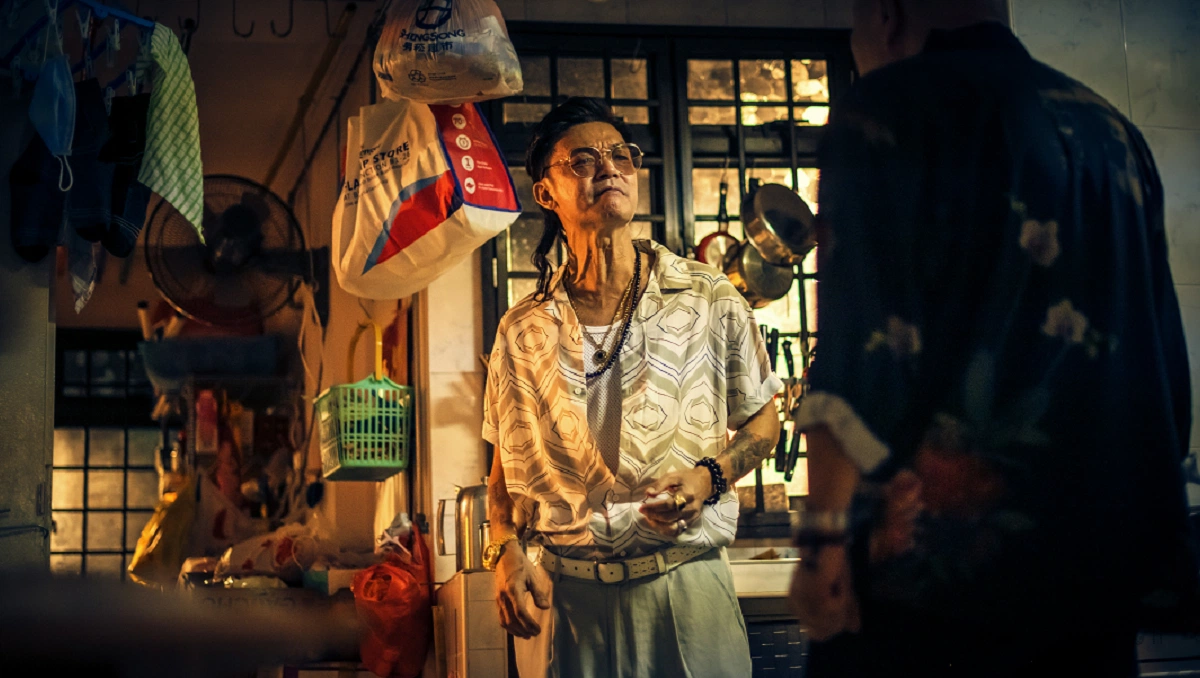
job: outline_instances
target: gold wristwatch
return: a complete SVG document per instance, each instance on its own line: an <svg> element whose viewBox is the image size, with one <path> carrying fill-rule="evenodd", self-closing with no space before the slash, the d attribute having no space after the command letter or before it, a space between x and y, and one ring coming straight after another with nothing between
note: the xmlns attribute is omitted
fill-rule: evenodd
<svg viewBox="0 0 1200 678"><path fill-rule="evenodd" d="M504 547L509 543L518 539L517 535L509 535L493 541L483 548L482 557L482 563L485 569L491 571L495 571L500 557L502 555Z"/></svg>

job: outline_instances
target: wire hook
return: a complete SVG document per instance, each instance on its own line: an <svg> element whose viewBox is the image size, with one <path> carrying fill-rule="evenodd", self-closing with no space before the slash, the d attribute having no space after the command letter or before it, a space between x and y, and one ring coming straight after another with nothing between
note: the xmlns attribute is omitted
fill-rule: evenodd
<svg viewBox="0 0 1200 678"><path fill-rule="evenodd" d="M281 38L286 37L292 32L294 24L294 0L289 0L289 22L286 31L281 32L277 31L273 18L270 23L271 30L274 35Z"/></svg>
<svg viewBox="0 0 1200 678"><path fill-rule="evenodd" d="M244 33L238 30L236 10L237 0L232 0L232 24L233 32L237 35L244 38L249 38L254 32L255 21L253 19L250 23L250 27L248 31Z"/></svg>
<svg viewBox="0 0 1200 678"><path fill-rule="evenodd" d="M181 46L185 55L189 53L192 38L198 30L199 24L199 20L200 2L197 0L196 7L195 18L185 18L179 17L177 18L181 33Z"/></svg>

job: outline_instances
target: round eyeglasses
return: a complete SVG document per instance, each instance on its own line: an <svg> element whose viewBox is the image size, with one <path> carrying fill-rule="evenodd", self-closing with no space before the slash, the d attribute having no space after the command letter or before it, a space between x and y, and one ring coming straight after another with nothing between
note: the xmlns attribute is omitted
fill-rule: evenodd
<svg viewBox="0 0 1200 678"><path fill-rule="evenodd" d="M621 143L606 149L599 149L590 147L578 148L571 151L567 159L548 164L546 170L554 166L566 165L577 176L583 178L591 178L595 176L605 157L610 158L616 171L622 175L630 175L636 172L642 165L643 153L637 145Z"/></svg>

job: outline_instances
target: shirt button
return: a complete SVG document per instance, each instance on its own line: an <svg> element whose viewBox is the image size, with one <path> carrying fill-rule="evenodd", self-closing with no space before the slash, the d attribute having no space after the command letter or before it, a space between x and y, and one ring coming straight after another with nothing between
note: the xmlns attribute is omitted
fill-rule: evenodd
<svg viewBox="0 0 1200 678"><path fill-rule="evenodd" d="M578 387L576 387L573 391L575 395L583 395L585 392L584 388Z"/></svg>
<svg viewBox="0 0 1200 678"><path fill-rule="evenodd" d="M627 553L627 551L624 551L624 550L619 553L619 556L623 558L626 557Z"/></svg>

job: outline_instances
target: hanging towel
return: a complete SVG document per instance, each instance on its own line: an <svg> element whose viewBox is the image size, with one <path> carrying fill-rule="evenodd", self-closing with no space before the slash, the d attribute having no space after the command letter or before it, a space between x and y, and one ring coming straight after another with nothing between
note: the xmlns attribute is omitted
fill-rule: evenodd
<svg viewBox="0 0 1200 678"><path fill-rule="evenodd" d="M196 230L203 242L202 218L203 214L203 177L195 90L188 61L174 33L164 25L156 24L150 39L150 58L155 65L147 127L146 146L137 180L169 202Z"/></svg>

